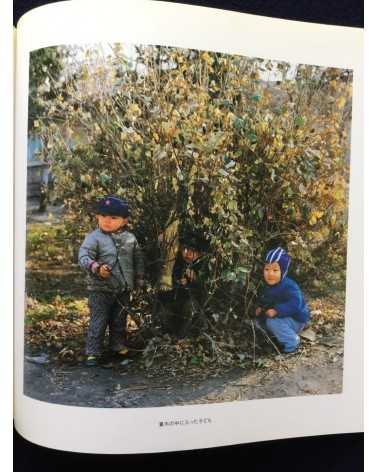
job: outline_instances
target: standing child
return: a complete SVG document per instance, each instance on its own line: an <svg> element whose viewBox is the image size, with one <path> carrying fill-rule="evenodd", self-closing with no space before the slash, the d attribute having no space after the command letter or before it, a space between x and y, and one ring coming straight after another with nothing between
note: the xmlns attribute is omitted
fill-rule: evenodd
<svg viewBox="0 0 378 472"><path fill-rule="evenodd" d="M107 196L96 203L95 211L98 224L98 228L87 235L79 251L79 264L88 273L88 287L89 293L88 302L90 310L90 322L87 335L86 350L87 358L86 363L89 367L97 365L102 352L106 328L109 327L109 344L110 350L121 355L126 355L128 351L125 345L125 332L127 312L130 291L134 289L134 278L139 286L143 286L143 256L135 236L127 230L129 211L127 202L115 196Z"/></svg>
<svg viewBox="0 0 378 472"><path fill-rule="evenodd" d="M299 332L303 330L310 318L310 314L301 290L296 282L287 276L288 269L291 261L290 257L281 247L268 251L265 261L263 272L265 284L262 294L258 301L258 307L255 315L259 317L259 325L264 324L268 331L274 335L282 347L284 353L290 353L295 351L299 347L300 341Z"/></svg>

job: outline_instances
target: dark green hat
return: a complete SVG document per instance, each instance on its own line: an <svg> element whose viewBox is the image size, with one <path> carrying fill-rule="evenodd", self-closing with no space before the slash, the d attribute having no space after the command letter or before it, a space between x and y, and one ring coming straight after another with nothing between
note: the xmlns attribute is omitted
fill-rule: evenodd
<svg viewBox="0 0 378 472"><path fill-rule="evenodd" d="M209 243L203 235L203 234L197 231L193 230L185 230L179 238L180 245L199 251L204 252L209 252Z"/></svg>

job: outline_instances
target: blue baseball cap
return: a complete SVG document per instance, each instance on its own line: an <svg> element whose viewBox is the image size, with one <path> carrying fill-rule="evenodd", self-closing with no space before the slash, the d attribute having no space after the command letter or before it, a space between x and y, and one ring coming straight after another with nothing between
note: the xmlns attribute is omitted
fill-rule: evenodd
<svg viewBox="0 0 378 472"><path fill-rule="evenodd" d="M97 214L116 216L119 216L125 218L129 216L129 209L127 201L120 198L112 195L108 195L99 200L95 203L94 210Z"/></svg>

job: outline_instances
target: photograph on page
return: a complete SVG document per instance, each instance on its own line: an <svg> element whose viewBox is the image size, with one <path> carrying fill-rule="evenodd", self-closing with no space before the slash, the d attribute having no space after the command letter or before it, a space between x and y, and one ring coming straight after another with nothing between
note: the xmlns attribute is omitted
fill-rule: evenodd
<svg viewBox="0 0 378 472"><path fill-rule="evenodd" d="M25 303L24 395L44 402L82 407L135 408L207 404L248 400L342 393L349 180L353 70L192 49L143 44L105 43L57 45L31 51L29 59Z"/></svg>

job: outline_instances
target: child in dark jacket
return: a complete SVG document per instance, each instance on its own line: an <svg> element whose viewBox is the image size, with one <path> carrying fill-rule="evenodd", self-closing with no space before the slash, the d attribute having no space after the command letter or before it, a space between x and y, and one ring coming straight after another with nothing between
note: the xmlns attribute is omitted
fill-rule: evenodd
<svg viewBox="0 0 378 472"><path fill-rule="evenodd" d="M208 245L206 240L200 234L186 232L185 236L180 238L180 247L175 262L172 273L172 289L167 291L162 291L158 293L157 302L157 310L164 329L172 334L183 337L196 326L200 325L201 320L202 293L204 289L204 284L207 274L205 260L205 255L208 250Z"/></svg>
<svg viewBox="0 0 378 472"><path fill-rule="evenodd" d="M309 310L305 302L304 297L300 288L296 282L287 276L288 269L291 261L290 257L281 247L268 251L265 262L263 273L265 284L263 291L258 300L258 307L256 310L256 315L260 321L260 325L265 324L266 329L274 335L282 347L284 353L290 353L295 351L299 347L300 341L299 332L303 330L309 320L310 316Z"/></svg>

